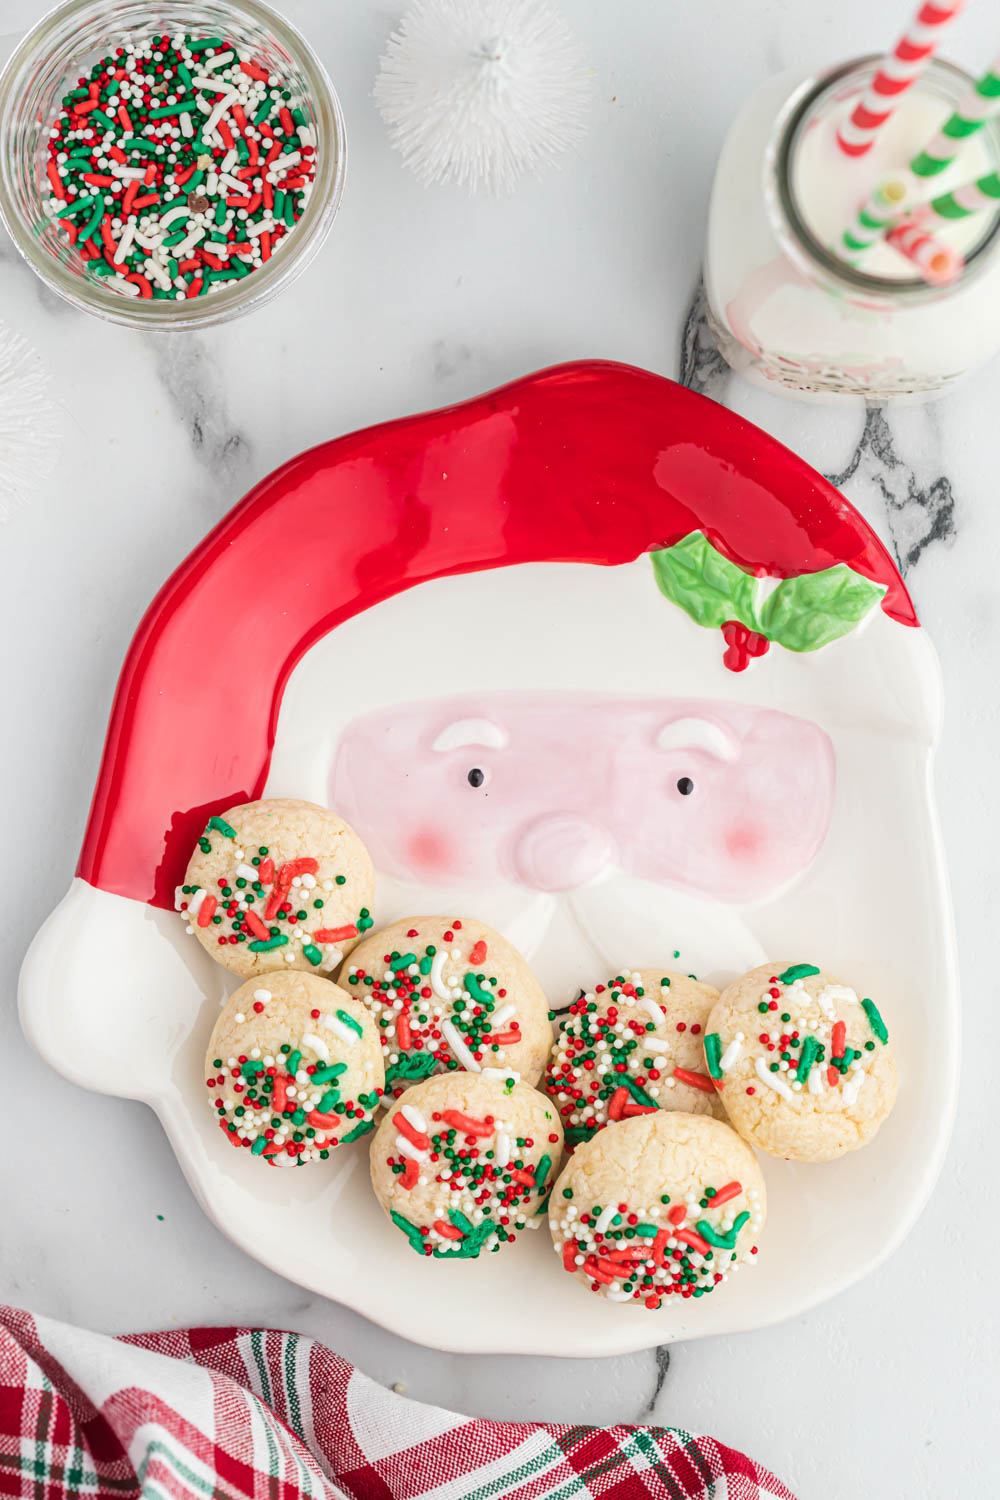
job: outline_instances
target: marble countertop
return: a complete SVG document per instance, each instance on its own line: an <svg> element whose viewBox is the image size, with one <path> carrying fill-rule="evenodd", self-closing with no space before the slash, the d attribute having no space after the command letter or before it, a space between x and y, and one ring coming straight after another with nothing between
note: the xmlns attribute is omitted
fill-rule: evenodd
<svg viewBox="0 0 1000 1500"><path fill-rule="evenodd" d="M377 0L284 0L323 56L344 102L352 158L344 206L328 244L302 280L263 312L202 335L146 337L100 324L51 297L0 238L0 320L32 345L48 372L53 409L45 436L53 471L0 530L0 635L8 650L2 759L8 802L0 1025L6 1135L0 1166L0 1300L108 1331L233 1320L290 1326L319 1336L374 1376L418 1398L486 1415L591 1422L653 1420L712 1432L771 1466L806 1500L854 1500L861 1494L937 1497L1000 1484L996 1453L984 1445L999 1391L994 1242L1000 1209L980 1176L992 1131L989 1017L996 1002L992 849L1000 836L993 776L1000 622L995 577L1000 540L994 441L1000 395L1000 362L937 405L889 413L802 405L754 390L726 371L708 347L696 285L712 166L727 123L747 91L778 68L828 63L887 42L869 0L768 0L768 4L564 1L596 70L591 132L561 172L501 203L420 187L391 152L370 96L378 55L398 10ZM14 1009L17 968L32 933L63 893L75 862L119 663L144 607L170 569L249 486L297 450L371 422L461 399L537 367L579 356L609 356L684 379L759 423L839 483L892 547L943 664L948 716L936 776L961 941L968 1041L958 1122L942 1182L907 1243L873 1277L804 1318L754 1334L595 1362L447 1356L414 1346L268 1273L229 1244L199 1212L154 1116L142 1106L84 1093L50 1072L22 1040ZM953 52L973 68L996 50L989 6L979 6L962 25ZM46 8L42 0L3 0L0 53Z"/></svg>

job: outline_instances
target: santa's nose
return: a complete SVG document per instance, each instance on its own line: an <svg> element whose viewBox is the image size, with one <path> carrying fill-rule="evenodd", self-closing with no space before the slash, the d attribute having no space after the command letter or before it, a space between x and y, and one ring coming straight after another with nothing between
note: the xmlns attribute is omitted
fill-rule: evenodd
<svg viewBox="0 0 1000 1500"><path fill-rule="evenodd" d="M519 833L514 849L513 861L517 880L532 888L545 891L564 891L587 884L615 860L615 844L606 829L584 816L573 813L555 813L543 816L525 826Z"/></svg>

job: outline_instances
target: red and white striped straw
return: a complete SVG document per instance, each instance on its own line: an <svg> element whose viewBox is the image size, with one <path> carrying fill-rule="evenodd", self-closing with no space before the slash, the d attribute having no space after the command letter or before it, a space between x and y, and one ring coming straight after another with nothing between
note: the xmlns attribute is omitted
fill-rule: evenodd
<svg viewBox="0 0 1000 1500"><path fill-rule="evenodd" d="M837 142L847 156L861 157L870 149L877 134L893 113L901 97L923 72L936 50L948 26L963 7L965 0L926 0L892 51L881 63L871 83L855 107L849 119L837 131Z"/></svg>
<svg viewBox="0 0 1000 1500"><path fill-rule="evenodd" d="M960 274L964 265L964 259L960 253L938 239L920 222L904 220L889 230L885 237L887 243L909 259L925 281L932 285L945 285L955 280Z"/></svg>

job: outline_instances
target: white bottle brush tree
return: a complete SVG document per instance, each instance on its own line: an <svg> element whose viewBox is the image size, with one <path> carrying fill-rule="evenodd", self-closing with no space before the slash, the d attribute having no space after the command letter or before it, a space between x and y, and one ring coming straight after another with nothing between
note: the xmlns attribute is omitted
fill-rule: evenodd
<svg viewBox="0 0 1000 1500"><path fill-rule="evenodd" d="M418 0L390 38L373 93L393 143L424 183L454 183L475 192L510 193L524 174L537 174L583 137L592 75L564 18L547 0Z"/></svg>

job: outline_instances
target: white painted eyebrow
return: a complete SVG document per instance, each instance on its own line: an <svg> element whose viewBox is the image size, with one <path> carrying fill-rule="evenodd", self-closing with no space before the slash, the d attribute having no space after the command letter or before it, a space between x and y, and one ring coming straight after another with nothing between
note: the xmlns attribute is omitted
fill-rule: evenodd
<svg viewBox="0 0 1000 1500"><path fill-rule="evenodd" d="M468 718L453 722L440 732L433 743L433 750L443 752L470 745L479 745L500 750L506 745L508 737L506 731L496 724L484 718Z"/></svg>
<svg viewBox="0 0 1000 1500"><path fill-rule="evenodd" d="M713 721L700 718L688 717L674 720L664 725L657 734L655 743L658 749L665 750L680 748L703 750L722 760L733 762L739 755L739 741L734 734Z"/></svg>

